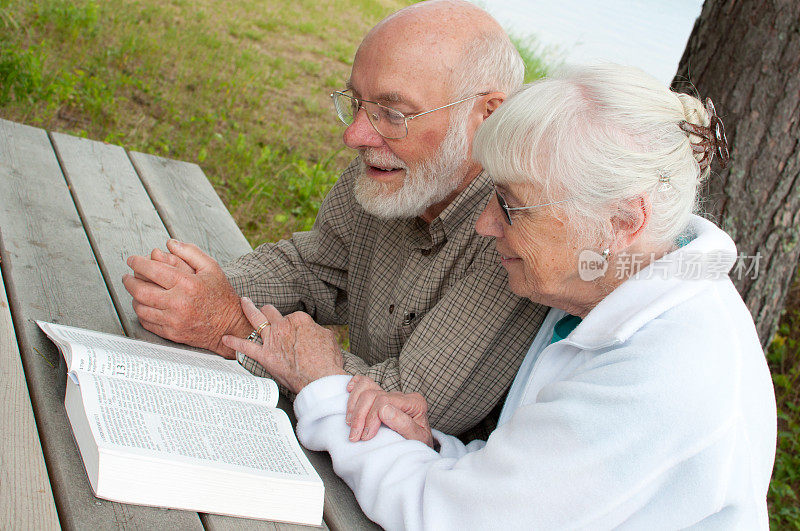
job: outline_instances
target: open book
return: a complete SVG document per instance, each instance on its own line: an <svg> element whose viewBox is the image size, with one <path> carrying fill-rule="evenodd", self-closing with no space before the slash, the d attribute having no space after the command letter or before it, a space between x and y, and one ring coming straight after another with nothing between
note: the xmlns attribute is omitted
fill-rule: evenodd
<svg viewBox="0 0 800 531"><path fill-rule="evenodd" d="M71 327L38 321L38 325L60 349L66 361L68 373L65 407L93 491L97 497L121 502L316 525L321 525L324 491L322 481L302 451L285 412L276 408L279 392L274 381L253 376L234 360Z"/></svg>

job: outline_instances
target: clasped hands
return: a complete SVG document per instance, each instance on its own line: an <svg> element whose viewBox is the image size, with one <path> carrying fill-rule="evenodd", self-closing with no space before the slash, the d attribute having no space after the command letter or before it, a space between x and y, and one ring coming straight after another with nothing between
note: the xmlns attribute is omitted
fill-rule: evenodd
<svg viewBox="0 0 800 531"><path fill-rule="evenodd" d="M211 350L227 358L234 358L236 349L256 360L280 383L296 394L310 381L332 374L345 374L341 351L331 331L315 323L308 314L299 311L285 317L269 304L259 311L249 299L240 299L228 281L218 263L194 245L170 239L167 244L168 253L155 248L148 257L131 255L126 262L135 274L123 275L123 284L133 298L133 308L144 328L170 340ZM262 330L263 346L242 339L255 328L268 321L270 325Z"/></svg>
<svg viewBox="0 0 800 531"><path fill-rule="evenodd" d="M170 340L211 350L227 358L233 358L237 350L257 361L281 384L297 394L308 383L322 377L335 374L345 374L341 352L332 332L316 324L310 316L302 312L295 312L284 317L270 304L258 310L249 299L238 297L217 262L194 245L170 239L167 243L168 253L155 248L148 257L132 256L126 261L135 274L123 275L123 284L133 298L133 308L144 328ZM405 437L433 446L433 440L427 417L427 403L419 393L384 392L371 378L356 375L348 384L349 397L346 421L351 427L350 441L372 439L382 423ZM258 345L242 338L258 327L264 344Z"/></svg>
<svg viewBox="0 0 800 531"><path fill-rule="evenodd" d="M345 421L350 427L349 441L361 441L373 439L382 423L405 438L420 441L433 448L433 438L427 415L427 402L420 393L386 392L379 385L368 377L356 374L347 385L349 396Z"/></svg>

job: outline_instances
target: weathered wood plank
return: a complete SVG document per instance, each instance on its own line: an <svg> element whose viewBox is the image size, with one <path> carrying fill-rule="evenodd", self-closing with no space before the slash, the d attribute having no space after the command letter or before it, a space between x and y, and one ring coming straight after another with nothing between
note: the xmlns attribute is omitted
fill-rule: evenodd
<svg viewBox="0 0 800 531"><path fill-rule="evenodd" d="M172 238L194 243L222 264L252 250L250 246L201 169L195 164L171 160L132 151L129 155Z"/></svg>
<svg viewBox="0 0 800 531"><path fill-rule="evenodd" d="M52 133L51 138L83 223L127 335L139 339L161 344L173 344L141 328L131 305L131 298L121 282L122 274L131 272L124 260L132 254L148 255L153 247L163 247L170 236L124 150L120 147L57 133ZM200 514L204 525L217 530L236 529L257 529L286 531L308 529L303 526L276 523L206 514ZM169 161L163 166L171 169L166 175L150 173L157 187L160 177L171 179L175 175L187 174L179 169L183 162ZM176 231L194 222L185 223L180 218L170 224ZM188 211L203 211L202 207L194 210L190 202ZM227 215L222 203L218 202L218 207ZM188 193L186 200L191 202L194 196ZM219 211L211 219L221 218ZM186 186L193 186L195 181L189 181ZM209 214L209 207L205 206L205 215ZM185 209L176 209L175 212L183 213Z"/></svg>
<svg viewBox="0 0 800 531"><path fill-rule="evenodd" d="M304 451L322 479L325 486L325 501L323 511L324 521L331 530L338 531L365 530L380 530L380 527L365 516L350 488L333 471L331 459L328 453L313 451L303 448ZM296 426L296 419L294 415L292 406L286 398L282 396L279 401L279 406L287 412L293 426Z"/></svg>
<svg viewBox="0 0 800 531"><path fill-rule="evenodd" d="M123 274L132 272L126 263L127 257L134 254L148 255L154 247L165 249L165 243L169 236L148 195L141 183L123 148L109 144L52 132L50 137L85 230L124 329L129 336L148 341L159 341L159 337L143 329L139 323L131 303L131 297L122 284Z"/></svg>
<svg viewBox="0 0 800 531"><path fill-rule="evenodd" d="M162 218L173 237L196 244L221 262L235 258L251 250L232 217L219 199L200 168L193 164L163 159L155 156L132 152L130 156ZM337 530L380 529L363 514L351 490L333 471L329 455L324 452L314 452L303 449L325 484L324 519L329 528ZM291 403L282 398L280 405L295 423ZM198 197L199 205L192 203Z"/></svg>
<svg viewBox="0 0 800 531"><path fill-rule="evenodd" d="M41 319L118 334L123 331L46 132L0 119L0 248L5 282L26 376L61 525L66 528L197 529L203 527L196 513L142 507L99 500L93 496L64 412L65 368L57 349L39 330L33 320Z"/></svg>
<svg viewBox="0 0 800 531"><path fill-rule="evenodd" d="M0 448L0 484L5 486L0 492L0 529L59 529L58 517L37 431L2 277L0 273Z"/></svg>

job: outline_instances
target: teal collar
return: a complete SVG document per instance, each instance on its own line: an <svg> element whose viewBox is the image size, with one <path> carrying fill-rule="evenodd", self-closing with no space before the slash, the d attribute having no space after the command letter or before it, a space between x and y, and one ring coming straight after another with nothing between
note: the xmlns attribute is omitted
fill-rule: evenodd
<svg viewBox="0 0 800 531"><path fill-rule="evenodd" d="M582 319L577 316L567 314L555 324L553 334L550 344L563 340L581 323Z"/></svg>

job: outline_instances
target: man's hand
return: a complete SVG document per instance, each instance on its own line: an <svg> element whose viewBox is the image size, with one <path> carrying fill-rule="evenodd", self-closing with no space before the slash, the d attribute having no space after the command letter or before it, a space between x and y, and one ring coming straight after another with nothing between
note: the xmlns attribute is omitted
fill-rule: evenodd
<svg viewBox="0 0 800 531"><path fill-rule="evenodd" d="M309 383L325 376L348 373L344 371L342 354L333 332L315 323L309 315L303 312L295 312L284 317L272 305L266 305L259 311L249 298L241 298L241 307L253 328L260 329L263 345L257 344L233 335L225 335L222 339L224 345L234 350L241 352L260 363L276 380L294 393L298 393Z"/></svg>
<svg viewBox="0 0 800 531"><path fill-rule="evenodd" d="M231 359L236 353L223 345L221 339L224 334L248 335L251 329L240 307L238 297L216 261L192 244L169 240L167 244L169 254L154 249L150 257L132 256L128 258L127 263L135 273L123 275L123 284L133 298L133 308L144 328L170 340L208 349Z"/></svg>
<svg viewBox="0 0 800 531"><path fill-rule="evenodd" d="M386 392L381 389L379 385L366 376L356 374L348 384L347 389L350 393L347 406L346 422L351 428L349 439L353 441L368 440L374 437L382 423L407 439L418 440L433 448L433 439L427 415L427 403L422 395L418 393Z"/></svg>

